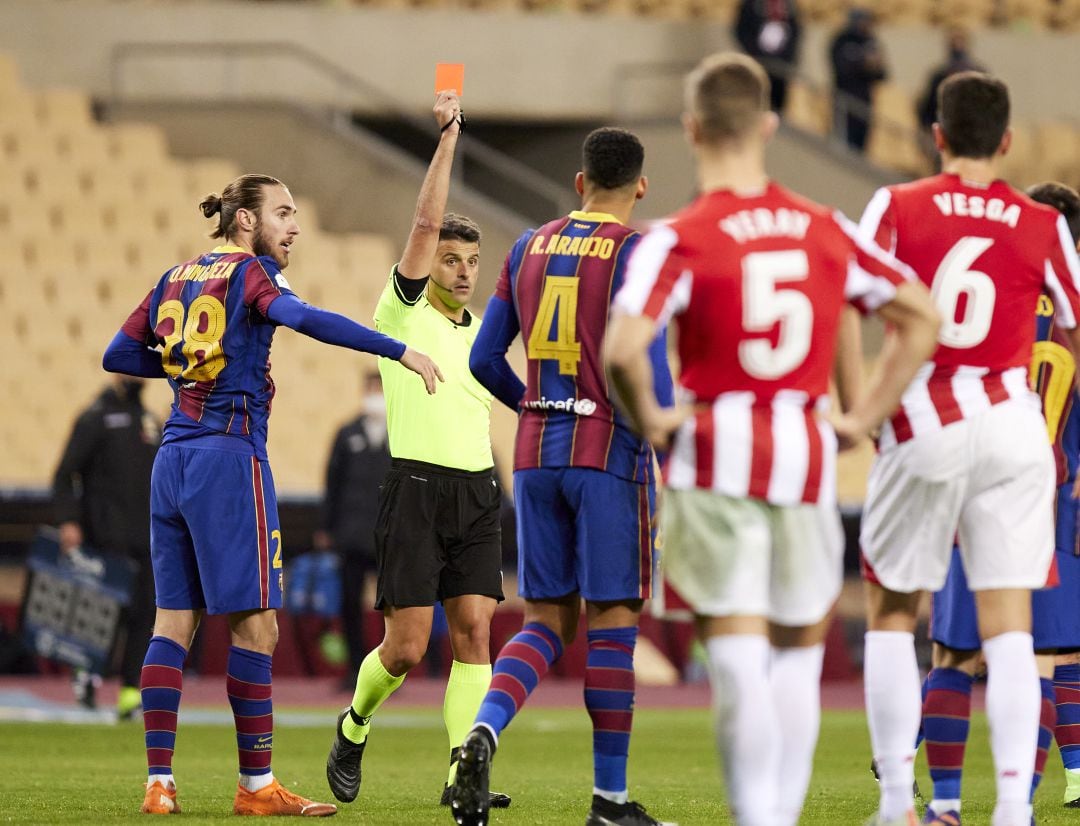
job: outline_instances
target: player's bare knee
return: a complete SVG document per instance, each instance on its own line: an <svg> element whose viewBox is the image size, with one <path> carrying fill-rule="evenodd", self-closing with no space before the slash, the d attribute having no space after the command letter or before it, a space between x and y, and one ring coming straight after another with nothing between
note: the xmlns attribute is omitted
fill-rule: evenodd
<svg viewBox="0 0 1080 826"><path fill-rule="evenodd" d="M398 676L406 673L422 661L427 649L427 640L417 638L404 640L384 641L379 650L379 654L382 665L391 675Z"/></svg>
<svg viewBox="0 0 1080 826"><path fill-rule="evenodd" d="M451 629L450 636L455 659L462 662L486 662L490 657L490 627L487 621L464 622L456 628Z"/></svg>

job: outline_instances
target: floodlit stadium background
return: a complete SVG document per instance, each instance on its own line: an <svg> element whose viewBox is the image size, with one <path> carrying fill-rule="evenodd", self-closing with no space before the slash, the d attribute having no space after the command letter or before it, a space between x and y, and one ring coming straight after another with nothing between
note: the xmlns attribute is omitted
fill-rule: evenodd
<svg viewBox="0 0 1080 826"><path fill-rule="evenodd" d="M24 551L39 524L51 522L47 488L74 416L107 380L99 365L104 346L161 271L209 247L197 201L244 170L280 176L297 196L303 229L287 276L300 297L369 323L375 300L404 240L434 135L430 114L434 63L453 60L467 66L463 102L471 126L459 149L450 207L474 217L483 228L481 280L474 306L482 311L510 242L521 230L576 206L572 182L582 137L594 126L613 123L637 130L645 144L650 190L636 217L657 218L685 203L695 184L678 123L681 75L703 55L730 46L734 0L477 0L470 2L242 2L238 0L3 0L0 7L0 228L7 252L0 276L0 404L0 618L10 631L17 623ZM857 218L874 188L932 168L918 146L914 105L932 68L943 60L946 26L969 26L975 59L1011 84L1016 137L1004 173L1018 187L1049 179L1080 185L1080 0L902 0L875 4L891 77L877 89L868 152L859 156L831 135L829 44L848 8L836 0L809 0L801 5L805 32L781 132L770 152L771 171L779 181ZM269 442L290 552L306 550L331 435L357 411L364 358L282 330L276 337L271 361L277 386ZM869 450L842 460L840 498L854 513L862 499ZM502 474L509 474L514 418L497 408L491 431ZM147 402L164 417L171 396L164 383L147 391Z"/></svg>

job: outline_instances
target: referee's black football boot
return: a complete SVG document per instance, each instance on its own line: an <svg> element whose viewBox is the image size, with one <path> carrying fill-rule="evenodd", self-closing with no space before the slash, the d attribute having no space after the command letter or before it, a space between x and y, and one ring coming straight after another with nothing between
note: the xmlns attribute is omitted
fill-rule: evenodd
<svg viewBox="0 0 1080 826"><path fill-rule="evenodd" d="M454 822L460 826L487 826L489 811L492 805L489 790L490 771L495 745L490 733L485 728L473 728L466 737L460 749L455 783L450 789L450 806Z"/></svg>
<svg viewBox="0 0 1080 826"><path fill-rule="evenodd" d="M361 763L367 740L359 744L354 743L345 737L342 730L342 721L352 712L351 707L346 707L337 718L336 736L328 756L326 766L326 774L329 787L337 800L347 803L354 801L359 792L361 780Z"/></svg>
<svg viewBox="0 0 1080 826"><path fill-rule="evenodd" d="M503 793L489 791L489 802L490 808L496 808L500 809L509 808L511 801L510 796ZM451 803L451 797L452 787L445 783L440 800L440 805L448 807ZM458 762L460 753L460 748L453 748L450 754L450 762L451 766Z"/></svg>
<svg viewBox="0 0 1080 826"><path fill-rule="evenodd" d="M615 803L595 794L592 799L592 806L584 826L678 826L671 822L659 821L650 815L642 805L632 800L622 804Z"/></svg>

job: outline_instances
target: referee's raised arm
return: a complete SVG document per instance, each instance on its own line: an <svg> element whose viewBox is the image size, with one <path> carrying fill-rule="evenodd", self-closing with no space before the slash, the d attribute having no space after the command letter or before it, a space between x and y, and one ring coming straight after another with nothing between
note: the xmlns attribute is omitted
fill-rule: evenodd
<svg viewBox="0 0 1080 826"><path fill-rule="evenodd" d="M433 111L441 131L439 143L428 169L418 197L415 215L404 251L396 271L404 278L413 280L426 278L439 241L440 230L447 202L453 160L462 120L460 101L454 91L443 91L438 93Z"/></svg>

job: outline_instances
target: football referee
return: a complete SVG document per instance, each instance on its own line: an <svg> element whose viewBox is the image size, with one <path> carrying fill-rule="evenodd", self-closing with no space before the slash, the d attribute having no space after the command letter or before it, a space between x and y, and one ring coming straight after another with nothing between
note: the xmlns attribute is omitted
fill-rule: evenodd
<svg viewBox="0 0 1080 826"><path fill-rule="evenodd" d="M392 466L382 486L375 535L378 576L376 607L384 613L385 635L379 647L368 654L359 669L352 703L338 717L336 738L327 761L327 780L337 800L350 803L360 791L361 765L373 714L423 657L429 641L435 602L443 602L454 659L444 699L444 719L451 748L449 786L455 778L457 750L471 725L491 679L489 627L497 602L502 600L500 494L495 482L489 428L492 395L472 377L468 355L481 323L467 308L478 277L480 230L469 218L444 213L455 149L463 122L457 94L447 90L438 94L433 111L442 134L421 188L414 220L401 261L394 266L375 312L376 328L436 357L445 381L431 397L395 363L380 363L387 406L387 420ZM508 807L509 797L492 793L491 806ZM449 788L444 786L441 803L449 805Z"/></svg>

